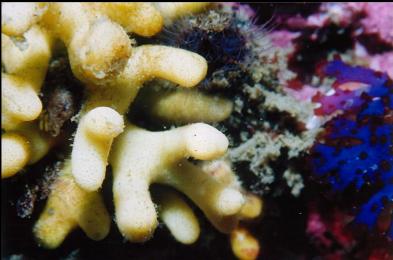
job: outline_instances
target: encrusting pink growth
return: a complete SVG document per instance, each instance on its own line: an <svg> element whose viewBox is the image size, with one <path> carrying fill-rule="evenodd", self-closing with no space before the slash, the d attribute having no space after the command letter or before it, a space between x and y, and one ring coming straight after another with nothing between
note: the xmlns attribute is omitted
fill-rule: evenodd
<svg viewBox="0 0 393 260"><path fill-rule="evenodd" d="M355 45L354 55L356 59L359 59L361 63L365 63L369 64L369 67L374 70L380 72L387 73L390 78L393 78L393 51L387 51L382 53L374 54L369 54L367 50L362 44L357 42Z"/></svg>
<svg viewBox="0 0 393 260"><path fill-rule="evenodd" d="M363 26L366 34L374 34L378 36L380 40L388 44L393 45L393 32L392 28L393 24L393 3L368 3L364 5L363 10L366 14L365 18L361 20Z"/></svg>
<svg viewBox="0 0 393 260"><path fill-rule="evenodd" d="M382 72L386 72L389 76L391 78L393 78L393 51L389 52L386 52L382 54L374 55L369 58L370 60L370 68L374 70Z"/></svg>

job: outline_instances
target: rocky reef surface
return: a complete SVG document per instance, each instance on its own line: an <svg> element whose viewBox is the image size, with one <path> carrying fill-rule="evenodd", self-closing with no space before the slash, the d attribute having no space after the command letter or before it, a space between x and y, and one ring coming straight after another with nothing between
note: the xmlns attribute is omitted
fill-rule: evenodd
<svg viewBox="0 0 393 260"><path fill-rule="evenodd" d="M26 77L33 87L26 98L33 109L41 99L42 107L32 126L20 121L29 121L12 110L12 105L2 107L2 143L26 138L33 152L13 164L22 166L16 171L10 166L2 171L2 259L129 259L376 259L393 259L393 3L258 3L251 4L225 3L199 6L171 7L164 5L102 8L98 5L90 7L93 13L105 17L98 21L88 15L90 41L82 37L72 40L48 22L53 18L72 27L64 17L56 17L56 7L34 6L31 22L51 32L63 42L55 42L31 28L22 38L16 36L24 25L2 20L2 53L12 53L11 43L22 51L29 39L46 43L53 55L40 52L43 75L6 55L2 60L2 102L14 98L13 86L28 88L15 78ZM106 45L96 45L102 55L97 58L93 49L80 56L79 47L90 48L102 31L96 28L108 28L106 41L117 52L107 52ZM134 17L150 14L140 28L125 20L114 9L132 13ZM49 224L58 219L67 220L72 227L60 237ZM84 218L100 222L103 227L98 229L84 222ZM134 170L141 174L139 179L125 177ZM174 220L164 212L181 212ZM60 198L69 208L61 208L55 198ZM25 131L39 132L41 137L29 136ZM3 77L7 87L8 95L3 97ZM131 203L126 194L133 193L137 199ZM167 205L186 205L176 211ZM89 118L98 107L112 109L100 111ZM86 203L90 206L89 214L82 213ZM61 212L60 217L50 220L54 212ZM41 139L45 145L33 147ZM67 209L81 213L68 215ZM90 132L99 137L91 141ZM38 76L28 78L26 71ZM131 221L124 220L123 216L133 217ZM79 199L65 195L77 194ZM164 46L159 51L153 46ZM237 236L247 238L240 242Z"/></svg>

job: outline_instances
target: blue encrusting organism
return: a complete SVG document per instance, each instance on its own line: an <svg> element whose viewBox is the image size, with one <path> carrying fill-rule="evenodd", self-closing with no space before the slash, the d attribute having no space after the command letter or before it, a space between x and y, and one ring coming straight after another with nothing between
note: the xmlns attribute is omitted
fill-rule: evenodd
<svg viewBox="0 0 393 260"><path fill-rule="evenodd" d="M381 232L386 232L387 236L393 239L393 226L392 222L393 214L393 82L386 74L378 73L366 68L349 66L339 60L335 60L326 64L321 72L326 76L335 78L333 95L318 95L313 99L321 105L315 112L320 115L330 115L339 111L339 115L327 122L325 130L318 142L314 145L312 163L315 174L327 180L335 192L341 192L350 187L354 187L360 192L367 190L371 194L365 202L360 206L355 219L356 223L366 224L370 229L375 228Z"/></svg>

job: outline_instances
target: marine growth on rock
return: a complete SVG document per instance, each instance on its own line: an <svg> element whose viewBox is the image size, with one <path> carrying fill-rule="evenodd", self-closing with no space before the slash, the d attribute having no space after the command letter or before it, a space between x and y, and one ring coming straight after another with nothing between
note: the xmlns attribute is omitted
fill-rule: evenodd
<svg viewBox="0 0 393 260"><path fill-rule="evenodd" d="M321 72L324 76L331 77L335 79L331 92L316 95L313 100L321 105L316 110L316 114L323 115L333 115L332 119L327 122L323 134L313 148L313 157L312 161L315 174L325 179L332 187L333 191L340 192L353 186L355 192L367 193L369 197L357 205L355 222L360 223L384 233L393 238L392 209L393 197L393 81L385 74L376 72L366 68L348 65L337 59L321 67ZM356 204L356 194L353 199Z"/></svg>

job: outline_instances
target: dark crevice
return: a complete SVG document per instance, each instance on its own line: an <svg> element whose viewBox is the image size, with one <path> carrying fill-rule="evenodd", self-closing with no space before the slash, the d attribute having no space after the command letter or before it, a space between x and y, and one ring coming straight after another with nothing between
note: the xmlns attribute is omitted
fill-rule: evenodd
<svg viewBox="0 0 393 260"><path fill-rule="evenodd" d="M326 60L329 53L336 51L342 53L352 48L354 43L351 34L351 28L341 28L334 25L333 25L315 30L309 30L303 33L303 35L295 40L296 48L295 52L289 61L288 65L290 69L297 73L298 77L303 83L311 83L312 76L316 74L317 64L321 61ZM315 40L311 40L315 38Z"/></svg>

